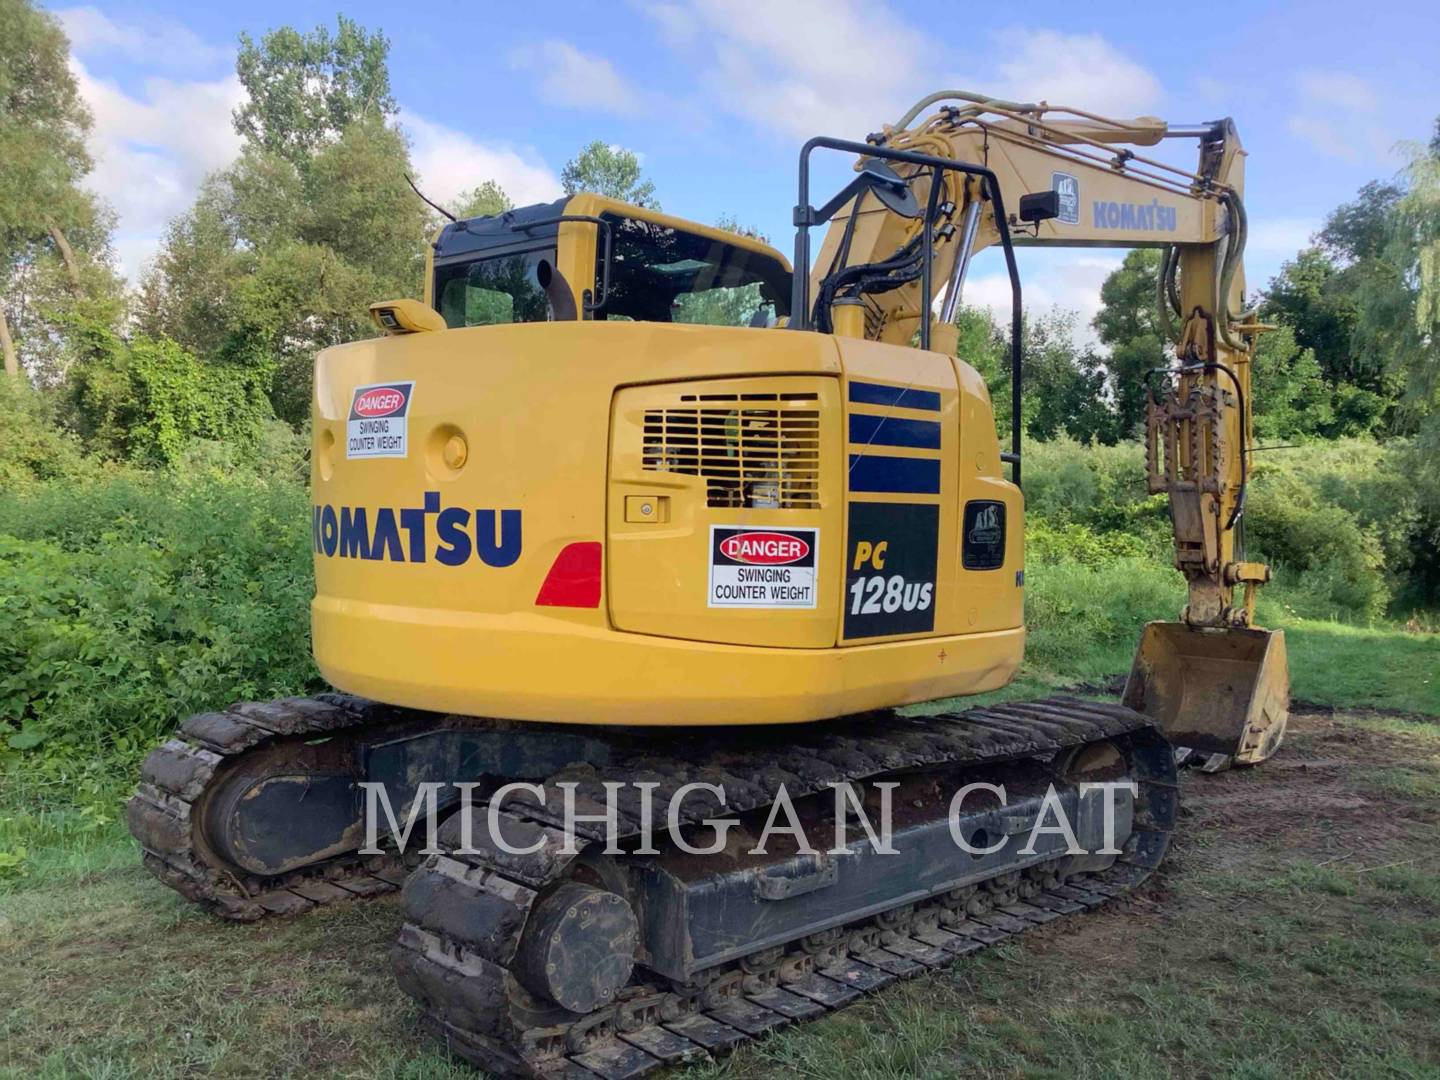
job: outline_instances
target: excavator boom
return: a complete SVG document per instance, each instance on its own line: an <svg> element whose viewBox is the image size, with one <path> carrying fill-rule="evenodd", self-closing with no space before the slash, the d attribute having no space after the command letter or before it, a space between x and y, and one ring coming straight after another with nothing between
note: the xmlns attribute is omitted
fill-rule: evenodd
<svg viewBox="0 0 1440 1080"><path fill-rule="evenodd" d="M1283 634L1254 627L1255 589L1269 579L1269 568L1243 556L1243 523L1252 431L1251 367L1256 337L1267 328L1243 312L1246 221L1243 199L1244 150L1231 120L1175 128L1156 118L1116 120L1069 108L1006 102L950 91L932 95L868 140L854 196L828 214L797 206L797 266L808 253L807 228L819 215L830 224L809 279L797 287L792 323L902 345L917 336L935 350L954 352L954 320L972 256L992 245L1056 247L1153 247L1162 250L1157 292L1158 321L1173 346L1173 362L1150 372L1145 438L1148 488L1169 497L1177 566L1186 577L1189 596L1179 621L1146 627L1125 692L1124 702L1159 719L1174 741L1210 769L1263 760L1278 748L1289 710ZM1191 171L1139 151L1175 138L1198 141L1198 162ZM1019 364L1013 360L1013 464L1019 470Z"/></svg>

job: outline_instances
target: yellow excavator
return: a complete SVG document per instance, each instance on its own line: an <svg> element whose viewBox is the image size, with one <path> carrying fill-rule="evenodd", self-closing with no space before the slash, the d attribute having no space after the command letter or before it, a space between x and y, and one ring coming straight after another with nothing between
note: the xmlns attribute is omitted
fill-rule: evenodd
<svg viewBox="0 0 1440 1080"><path fill-rule="evenodd" d="M591 194L445 225L432 241L423 298L374 304L380 337L324 350L315 361L313 424L314 658L335 692L195 715L146 760L128 818L146 864L163 882L228 919L252 920L402 888L406 922L391 954L400 983L454 1053L500 1074L623 1077L717 1052L1123 893L1145 879L1163 857L1177 810L1176 758L1214 769L1264 760L1280 745L1289 703L1283 636L1253 626L1254 596L1269 570L1242 557L1254 339L1264 328L1243 311L1243 150L1230 120L1184 127L944 91L862 142L815 137L800 151L794 266L764 242ZM1061 697L960 709L942 700L1000 689L1013 679L1025 650L1018 246L1022 245L1161 247L1158 304L1176 355L1152 374L1146 430L1149 489L1167 494L1189 600L1179 621L1146 626L1121 705ZM1002 451L985 382L956 350L955 316L974 253L1000 248L1013 287L1011 449ZM817 207L810 193L811 160L820 152L854 157L854 179ZM1193 172L1136 152L1176 138L1199 144ZM437 824L418 861L407 838L421 820ZM827 226L813 260L811 230Z"/></svg>

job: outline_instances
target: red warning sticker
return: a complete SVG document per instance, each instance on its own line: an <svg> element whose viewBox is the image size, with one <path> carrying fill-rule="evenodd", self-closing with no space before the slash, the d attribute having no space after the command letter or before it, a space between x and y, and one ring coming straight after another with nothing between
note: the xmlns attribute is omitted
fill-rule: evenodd
<svg viewBox="0 0 1440 1080"><path fill-rule="evenodd" d="M817 603L816 580L818 529L758 529L735 526L711 526L708 606L746 608L815 608Z"/></svg>

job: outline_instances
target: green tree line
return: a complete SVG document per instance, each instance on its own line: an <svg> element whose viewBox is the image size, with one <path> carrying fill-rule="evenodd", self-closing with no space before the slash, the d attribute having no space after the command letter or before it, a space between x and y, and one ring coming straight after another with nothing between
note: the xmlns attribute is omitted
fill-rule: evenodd
<svg viewBox="0 0 1440 1080"><path fill-rule="evenodd" d="M90 119L67 63L68 45L55 19L28 0L0 0L0 224L5 246L0 268L0 336L15 417L24 417L0 462L0 479L60 475L73 455L146 467L173 465L199 441L222 445L238 460L257 460L305 428L315 351L372 333L366 306L378 298L419 294L426 242L442 219L409 189L414 166L390 85L387 38L345 17L307 31L288 27L240 38L235 67L246 96L232 119L243 146L235 162L205 179L192 205L178 209L155 256L132 287L115 274L110 243L114 215L84 187ZM1420 586L1395 591L1435 604L1440 513L1440 354L1440 130L1429 143L1408 146L1404 171L1368 184L1329 215L1320 231L1250 301L1273 330L1260 336L1254 370L1256 429L1263 444L1358 438L1387 445L1387 461L1408 463L1414 495L1404 515L1413 547L1433 554L1408 561ZM1076 312L1032 311L1024 321L1024 435L1032 440L1112 446L1133 439L1143 421L1146 371L1167 364L1171 354L1154 311L1158 254L1133 250L1103 284L1100 310L1087 329ZM635 153L595 139L565 165L560 178L564 192L595 191L655 208L660 202ZM962 311L959 354L986 376L1002 429L1009 424L1008 332L982 311ZM513 201L495 181L479 178L445 209L464 217L503 212ZM745 306L749 297L690 298L698 305ZM722 227L749 232L729 217Z"/></svg>
<svg viewBox="0 0 1440 1080"><path fill-rule="evenodd" d="M158 252L132 290L115 274L109 241L114 217L82 184L93 164L84 148L92 123L67 64L68 44L55 19L28 0L0 0L0 152L7 164L0 178L0 226L6 248L0 270L0 344L11 383L27 383L48 399L43 408L98 456L149 465L171 463L191 438L250 444L275 420L300 428L308 415L313 356L319 348L372 334L366 307L379 298L418 296L426 243L442 219L417 198L406 179L415 175L388 77L389 40L342 15L333 28L275 29L256 40L242 33L235 66L246 97L232 118L243 147L234 164L206 178L194 203L171 220ZM565 165L561 178L565 192L593 191L654 206L653 190L633 152L595 140ZM446 210L464 218L502 212L514 203L494 180L481 179Z"/></svg>

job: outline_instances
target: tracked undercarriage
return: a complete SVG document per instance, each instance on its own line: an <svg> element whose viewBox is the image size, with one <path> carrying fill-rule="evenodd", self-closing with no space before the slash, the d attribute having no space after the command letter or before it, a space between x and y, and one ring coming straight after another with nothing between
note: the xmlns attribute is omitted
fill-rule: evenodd
<svg viewBox="0 0 1440 1080"><path fill-rule="evenodd" d="M1059 917L1092 907L1144 880L1162 858L1174 819L1176 795L1172 750L1145 717L1124 708L1062 698L927 717L877 713L797 730L649 732L512 725L393 709L338 694L196 716L148 760L129 818L151 869L168 885L230 918L253 919L390 889L406 878L398 855L358 856L364 833L357 780L383 781L399 814L425 780L476 783L474 804L452 811L438 832L439 847L405 881L406 921L393 955L399 981L454 1052L489 1070L517 1074L627 1076L730 1047L770 1030L841 1007L862 994ZM888 797L893 854L880 853L857 811L877 829ZM1128 781L1136 793L1112 788L1113 849L1105 849L1106 792L1079 786ZM778 815L764 855L752 851L783 790L795 816ZM710 820L733 822L717 851L694 855L676 845L717 846ZM1084 854L1071 854L1052 813L1062 807ZM564 851L566 786L570 786L576 843ZM535 788L509 790L493 811L487 801L504 782L530 780ZM968 784L1002 785L1006 798L977 786L951 814L951 799ZM670 829L669 799L685 784L714 785L689 789ZM1050 828L1030 836L1053 789ZM492 816L505 843L525 854L502 851L490 828ZM607 855L607 806L615 818Z"/></svg>

